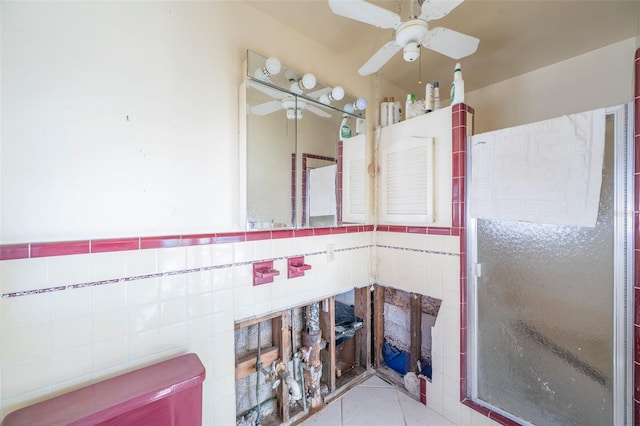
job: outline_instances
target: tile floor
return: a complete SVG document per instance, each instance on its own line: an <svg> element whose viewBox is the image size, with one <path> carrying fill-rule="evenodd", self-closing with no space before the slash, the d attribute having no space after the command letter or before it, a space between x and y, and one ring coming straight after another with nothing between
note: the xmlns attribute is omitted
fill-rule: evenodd
<svg viewBox="0 0 640 426"><path fill-rule="evenodd" d="M376 376L372 376L364 382L347 392L338 399L333 401L318 413L310 417L300 424L300 426L372 426L376 425L385 426L448 426L453 424L395 387Z"/></svg>

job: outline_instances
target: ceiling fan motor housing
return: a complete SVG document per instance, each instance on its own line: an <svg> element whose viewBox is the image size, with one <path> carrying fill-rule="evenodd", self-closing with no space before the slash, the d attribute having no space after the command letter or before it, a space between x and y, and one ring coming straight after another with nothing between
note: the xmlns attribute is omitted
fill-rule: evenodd
<svg viewBox="0 0 640 426"><path fill-rule="evenodd" d="M425 20L419 19L413 19L401 25L396 31L396 44L403 47L403 57L405 61L412 62L419 58L420 54L420 45L425 39L428 33L428 26Z"/></svg>

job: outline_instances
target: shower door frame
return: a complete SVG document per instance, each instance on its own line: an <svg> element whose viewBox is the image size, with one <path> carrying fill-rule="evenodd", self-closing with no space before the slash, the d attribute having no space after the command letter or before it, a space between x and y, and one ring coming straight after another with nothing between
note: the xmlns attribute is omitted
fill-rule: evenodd
<svg viewBox="0 0 640 426"><path fill-rule="evenodd" d="M634 257L633 213L634 199L634 167L633 110L632 103L606 108L605 114L614 116L614 269L614 312L613 317L614 339L613 369L614 373L613 390L613 414L612 425L631 425L633 421L633 375L634 341L633 337ZM478 286L477 219L468 216L467 209L467 263L466 267L468 304L467 345L467 369L468 373L467 394L473 402L505 417L524 424L530 424L512 414L479 399L478 392L477 290ZM466 176L471 176L471 138L467 139L468 158ZM465 205L469 205L468 192Z"/></svg>

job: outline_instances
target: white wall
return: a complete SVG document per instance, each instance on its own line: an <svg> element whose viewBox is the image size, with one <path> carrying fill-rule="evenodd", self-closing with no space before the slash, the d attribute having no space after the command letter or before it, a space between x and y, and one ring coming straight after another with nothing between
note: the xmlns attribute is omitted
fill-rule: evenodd
<svg viewBox="0 0 640 426"><path fill-rule="evenodd" d="M295 68L313 70L321 81L343 85L348 92L371 98L368 80L357 76L357 67L337 58L325 48L239 2L2 2L2 75L1 228L0 243L65 240L146 235L198 233L244 229L239 222L238 199L238 87L242 78L242 65L246 49L281 58L282 62Z"/></svg>
<svg viewBox="0 0 640 426"><path fill-rule="evenodd" d="M475 134L543 120L559 116L627 103L633 101L633 90L634 56L637 45L635 37L575 57L468 93L465 101L475 109Z"/></svg>

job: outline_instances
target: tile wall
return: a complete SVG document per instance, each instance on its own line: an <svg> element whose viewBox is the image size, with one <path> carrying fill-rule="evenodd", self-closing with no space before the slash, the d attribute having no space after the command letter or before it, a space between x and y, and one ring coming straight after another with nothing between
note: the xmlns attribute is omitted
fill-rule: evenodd
<svg viewBox="0 0 640 426"><path fill-rule="evenodd" d="M0 312L2 325L0 361L2 417L18 408L115 375L184 353L196 352L205 366L207 378L204 383L204 425L235 425L234 321L265 314L365 285L370 282L371 248L371 227L346 228L316 230L316 235L286 231L285 239L278 233L219 234L215 237L200 236L141 239L139 244L155 248L129 250L130 239L119 241L51 244L45 249L36 244L30 246L31 256L16 256L14 249L5 249L2 256L15 258L1 262L1 284ZM252 262L274 258L274 267L281 272L270 285L253 286ZM312 268L302 277L287 280L286 257L303 255ZM326 252L328 243L335 244L335 260L329 263ZM76 246L99 248L88 253ZM117 251L101 252L106 244Z"/></svg>

